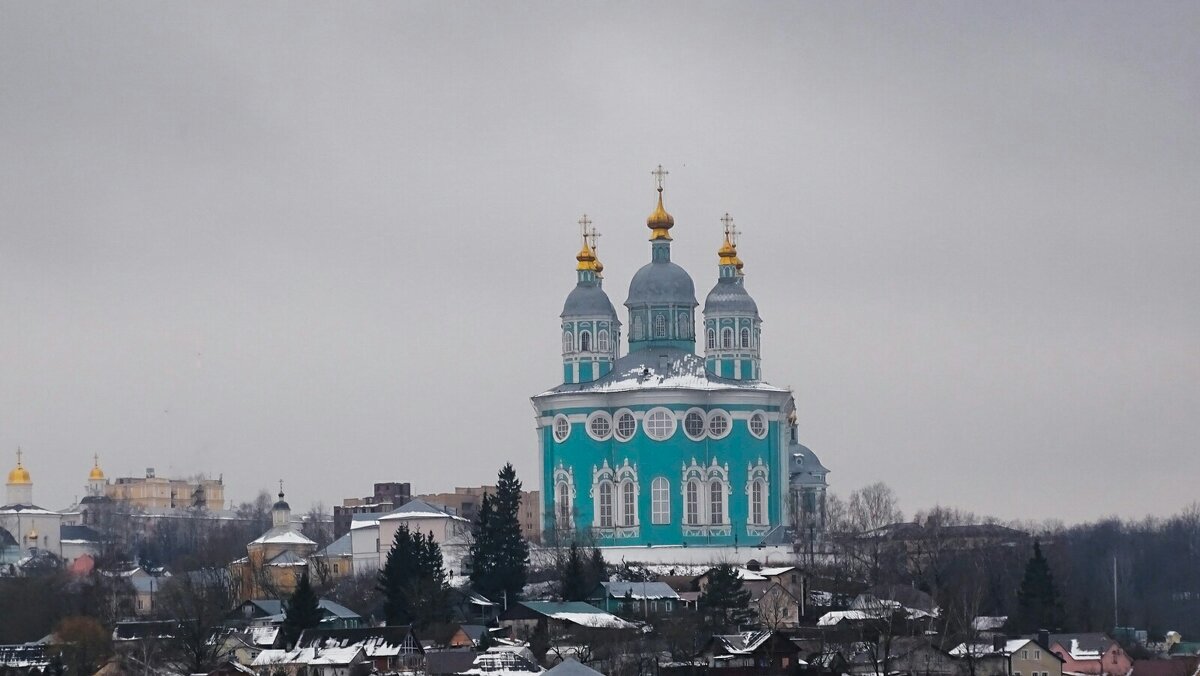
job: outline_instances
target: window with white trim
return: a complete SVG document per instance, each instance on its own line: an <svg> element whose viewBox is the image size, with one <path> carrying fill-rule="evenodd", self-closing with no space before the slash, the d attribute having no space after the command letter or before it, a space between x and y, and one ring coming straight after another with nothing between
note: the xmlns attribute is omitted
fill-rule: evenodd
<svg viewBox="0 0 1200 676"><path fill-rule="evenodd" d="M765 496L766 490L765 483L760 480L756 480L751 485L751 525L766 525L766 511Z"/></svg>
<svg viewBox="0 0 1200 676"><path fill-rule="evenodd" d="M556 486L556 507L558 528L569 528L571 523L570 487L566 481L560 481Z"/></svg>
<svg viewBox="0 0 1200 676"><path fill-rule="evenodd" d="M703 410L698 408L694 408L689 410L685 415L683 426L686 435L694 441L698 441L704 437L706 425L705 414Z"/></svg>
<svg viewBox="0 0 1200 676"><path fill-rule="evenodd" d="M707 349L711 350L716 348L716 333L714 329L710 328L707 331L707 336L706 343Z"/></svg>
<svg viewBox="0 0 1200 676"><path fill-rule="evenodd" d="M611 528L613 525L613 485L611 481L605 480L600 482L598 487L599 501L599 526L603 528Z"/></svg>
<svg viewBox="0 0 1200 676"><path fill-rule="evenodd" d="M655 317L654 332L656 338L666 338L667 334L666 323L666 316L660 314Z"/></svg>
<svg viewBox="0 0 1200 676"><path fill-rule="evenodd" d="M591 352L591 334L587 331L583 331L580 335L580 350L583 352Z"/></svg>
<svg viewBox="0 0 1200 676"><path fill-rule="evenodd" d="M571 353L574 349L574 343L572 333L568 331L564 331L562 339L562 349L564 353Z"/></svg>
<svg viewBox="0 0 1200 676"><path fill-rule="evenodd" d="M741 348L749 348L751 345L751 336L749 328L742 328L740 333L741 343Z"/></svg>
<svg viewBox="0 0 1200 676"><path fill-rule="evenodd" d="M570 434L571 426L569 419L564 414L560 414L555 417L553 425L553 433L556 440L561 443L567 439Z"/></svg>
<svg viewBox="0 0 1200 676"><path fill-rule="evenodd" d="M766 415L760 411L756 411L750 417L747 422L748 428L752 436L759 439L764 438L767 434L768 429Z"/></svg>
<svg viewBox="0 0 1200 676"><path fill-rule="evenodd" d="M685 501L686 519L687 525L700 525L699 495L700 486L698 481L692 480L687 483Z"/></svg>
<svg viewBox="0 0 1200 676"><path fill-rule="evenodd" d="M729 415L725 412L720 410L710 411L708 422L708 429L709 433L714 439L718 439L722 438L728 434L730 430L730 420Z"/></svg>
<svg viewBox="0 0 1200 676"><path fill-rule="evenodd" d="M636 500L634 483L629 479L621 483L622 511L622 526L631 527L636 524Z"/></svg>
<svg viewBox="0 0 1200 676"><path fill-rule="evenodd" d="M634 340L641 340L643 337L643 321L641 316L634 316L632 322L631 338Z"/></svg>
<svg viewBox="0 0 1200 676"><path fill-rule="evenodd" d="M722 349L730 349L734 347L733 340L734 342L734 336L733 329L727 327L722 330Z"/></svg>
<svg viewBox="0 0 1200 676"><path fill-rule="evenodd" d="M709 499L709 522L714 525L721 525L723 522L724 506L724 484L719 481L714 481L710 484Z"/></svg>
<svg viewBox="0 0 1200 676"><path fill-rule="evenodd" d="M608 330L600 330L597 335L597 349L599 352L606 353L610 351L609 340L609 334Z"/></svg>
<svg viewBox="0 0 1200 676"><path fill-rule="evenodd" d="M648 436L652 439L659 441L665 440L669 438L674 434L676 423L675 416L669 409L661 408L655 408L648 411L643 421L643 425Z"/></svg>
<svg viewBox="0 0 1200 676"><path fill-rule="evenodd" d="M615 417L615 436L622 441L628 441L636 432L637 424L636 419L632 412L628 410L619 410Z"/></svg>
<svg viewBox="0 0 1200 676"><path fill-rule="evenodd" d="M587 422L587 428L589 436L598 441L605 441L610 437L612 430L612 420L609 414L603 411L597 411L590 415Z"/></svg>
<svg viewBox="0 0 1200 676"><path fill-rule="evenodd" d="M651 489L652 505L652 524L668 524L670 521L670 512L669 481L664 477L659 476L652 481Z"/></svg>

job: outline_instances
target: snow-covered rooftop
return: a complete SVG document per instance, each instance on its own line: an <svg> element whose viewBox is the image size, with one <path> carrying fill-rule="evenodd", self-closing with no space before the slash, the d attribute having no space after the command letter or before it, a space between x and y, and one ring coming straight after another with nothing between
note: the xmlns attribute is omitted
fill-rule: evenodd
<svg viewBox="0 0 1200 676"><path fill-rule="evenodd" d="M619 359L609 374L593 382L576 384L564 384L542 393L535 398L556 394L576 392L619 392L650 389L732 390L756 390L772 392L787 392L785 390L760 381L740 381L720 378L707 373L704 357L678 349L647 349L632 352Z"/></svg>
<svg viewBox="0 0 1200 676"><path fill-rule="evenodd" d="M278 526L269 530L262 535L251 542L251 544L276 544L299 545L317 545L314 541L289 526Z"/></svg>

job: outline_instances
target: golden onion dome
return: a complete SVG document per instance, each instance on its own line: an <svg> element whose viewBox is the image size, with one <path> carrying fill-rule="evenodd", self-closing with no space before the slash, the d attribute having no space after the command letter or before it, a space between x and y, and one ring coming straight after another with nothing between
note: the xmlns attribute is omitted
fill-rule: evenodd
<svg viewBox="0 0 1200 676"><path fill-rule="evenodd" d="M662 192L661 186L658 190L658 199L656 207L647 220L647 225L652 231L651 241L661 239L670 240L669 230L673 227L674 221L673 217L665 209L663 205Z"/></svg>
<svg viewBox="0 0 1200 676"><path fill-rule="evenodd" d="M104 480L105 476L102 470L98 465L98 456L94 461L94 467L90 470L88 478L90 482L90 480Z"/></svg>
<svg viewBox="0 0 1200 676"><path fill-rule="evenodd" d="M597 264L595 255L588 243L585 241L576 258L578 262L577 271L591 270L595 272Z"/></svg>
<svg viewBox="0 0 1200 676"><path fill-rule="evenodd" d="M17 466L9 472L7 483L10 484L26 485L32 483L30 474L22 465L19 460Z"/></svg>
<svg viewBox="0 0 1200 676"><path fill-rule="evenodd" d="M718 251L719 261L719 265L736 265L740 262L737 256L736 248L727 236L722 245Z"/></svg>

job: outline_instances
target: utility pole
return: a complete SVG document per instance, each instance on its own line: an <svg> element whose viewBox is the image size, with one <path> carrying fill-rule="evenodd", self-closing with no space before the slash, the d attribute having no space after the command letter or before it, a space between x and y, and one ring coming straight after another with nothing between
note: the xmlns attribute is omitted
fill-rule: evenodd
<svg viewBox="0 0 1200 676"><path fill-rule="evenodd" d="M1114 624L1114 634L1119 624L1118 617L1118 597L1117 578L1117 560L1115 556L1113 558L1113 568L1112 572L1113 588Z"/></svg>

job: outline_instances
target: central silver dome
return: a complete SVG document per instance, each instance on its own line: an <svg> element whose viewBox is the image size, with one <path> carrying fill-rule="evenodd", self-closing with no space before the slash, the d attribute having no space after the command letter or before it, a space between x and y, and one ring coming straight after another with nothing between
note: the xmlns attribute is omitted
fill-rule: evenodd
<svg viewBox="0 0 1200 676"><path fill-rule="evenodd" d="M625 305L631 308L637 306L688 305L693 307L697 305L693 280L683 268L669 261L656 261L647 264L637 271L630 283L629 292Z"/></svg>

